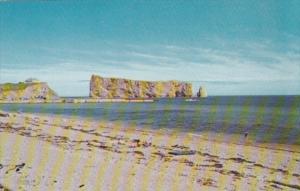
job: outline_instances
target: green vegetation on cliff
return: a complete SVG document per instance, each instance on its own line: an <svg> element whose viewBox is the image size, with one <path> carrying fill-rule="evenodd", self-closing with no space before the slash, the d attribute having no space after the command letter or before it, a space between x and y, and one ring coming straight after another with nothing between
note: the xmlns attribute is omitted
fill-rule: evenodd
<svg viewBox="0 0 300 191"><path fill-rule="evenodd" d="M16 84L14 83L6 83L1 85L0 83L0 91L8 91L19 90L23 90L27 88L28 86L29 85L23 82L20 82Z"/></svg>

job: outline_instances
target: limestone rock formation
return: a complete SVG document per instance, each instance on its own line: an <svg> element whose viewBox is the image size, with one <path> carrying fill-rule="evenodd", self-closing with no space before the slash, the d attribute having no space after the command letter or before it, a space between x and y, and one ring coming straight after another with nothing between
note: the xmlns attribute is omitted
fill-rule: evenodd
<svg viewBox="0 0 300 191"><path fill-rule="evenodd" d="M90 82L90 97L97 98L126 98L124 99L131 98L162 98L167 97L171 98L180 97L192 97L192 84L183 82L175 81L156 81L158 82L150 81L144 81L132 80L117 78L104 78L96 75L92 75Z"/></svg>
<svg viewBox="0 0 300 191"><path fill-rule="evenodd" d="M203 86L202 85L199 89L198 94L197 92L197 97L204 98L206 98L208 96L207 93L206 88Z"/></svg>
<svg viewBox="0 0 300 191"><path fill-rule="evenodd" d="M0 100L5 101L26 101L47 100L52 100L57 99L59 98L57 94L49 87L47 83L43 82L33 82L27 83L29 82L23 83L25 82L20 82L18 83L10 83L0 84Z"/></svg>

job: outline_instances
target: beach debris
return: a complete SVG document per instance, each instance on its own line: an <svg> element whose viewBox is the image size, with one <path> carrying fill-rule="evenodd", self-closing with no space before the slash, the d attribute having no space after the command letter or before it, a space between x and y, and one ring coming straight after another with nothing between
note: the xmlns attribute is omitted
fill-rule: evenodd
<svg viewBox="0 0 300 191"><path fill-rule="evenodd" d="M256 163L252 165L263 168L267 168L267 167L261 164Z"/></svg>
<svg viewBox="0 0 300 191"><path fill-rule="evenodd" d="M219 163L214 163L216 164L198 164L195 166L200 167L212 167L219 168L223 168L223 164Z"/></svg>
<svg viewBox="0 0 300 191"><path fill-rule="evenodd" d="M157 152L155 152L151 154L158 155L160 158L161 159L165 157L166 157L166 155L160 151Z"/></svg>
<svg viewBox="0 0 300 191"><path fill-rule="evenodd" d="M92 140L93 143L87 142L87 146L90 146L100 148L105 150L109 150L113 148L111 147L106 145L105 142L98 141L96 140Z"/></svg>
<svg viewBox="0 0 300 191"><path fill-rule="evenodd" d="M81 188L85 186L86 185L83 184L79 185L79 188Z"/></svg>
<svg viewBox="0 0 300 191"><path fill-rule="evenodd" d="M293 184L289 184L277 181L273 180L268 182L271 182L269 183L277 184L278 185L287 187L292 188L299 190L300 190L300 185Z"/></svg>
<svg viewBox="0 0 300 191"><path fill-rule="evenodd" d="M223 168L223 164L219 163L217 163L213 165L215 166L213 167L218 168Z"/></svg>
<svg viewBox="0 0 300 191"><path fill-rule="evenodd" d="M138 139L132 139L131 141L131 145L129 147L131 148L140 147L140 142L142 142Z"/></svg>
<svg viewBox="0 0 300 191"><path fill-rule="evenodd" d="M133 139L132 142L139 144L140 142L140 140L138 139Z"/></svg>
<svg viewBox="0 0 300 191"><path fill-rule="evenodd" d="M193 155L197 152L193 150L174 150L169 152L168 153L168 154L175 155Z"/></svg>
<svg viewBox="0 0 300 191"><path fill-rule="evenodd" d="M219 161L212 159L207 159L204 161L211 162L218 163Z"/></svg>
<svg viewBox="0 0 300 191"><path fill-rule="evenodd" d="M120 139L118 139L117 142L118 145L125 145L125 141Z"/></svg>
<svg viewBox="0 0 300 191"><path fill-rule="evenodd" d="M235 176L242 177L243 175L237 171L233 170L231 170L227 172L229 173L227 174L231 174Z"/></svg>
<svg viewBox="0 0 300 191"><path fill-rule="evenodd" d="M202 156L213 158L217 158L215 159L221 158L219 156L210 154L208 153L203 153L198 151L198 154Z"/></svg>
<svg viewBox="0 0 300 191"><path fill-rule="evenodd" d="M107 149L109 147L105 145L100 145L96 147L103 149Z"/></svg>
<svg viewBox="0 0 300 191"><path fill-rule="evenodd" d="M1 184L0 185L0 191L11 191L11 190L5 187Z"/></svg>
<svg viewBox="0 0 300 191"><path fill-rule="evenodd" d="M180 160L181 163L187 164L187 165L192 167L193 165L194 167L194 162L190 160L186 159Z"/></svg>
<svg viewBox="0 0 300 191"><path fill-rule="evenodd" d="M274 169L274 171L284 173L282 174L287 174L290 173L286 170L282 169L277 168L279 169ZM270 169L272 169L271 167Z"/></svg>
<svg viewBox="0 0 300 191"><path fill-rule="evenodd" d="M283 189L279 186L275 184L272 184L271 187L282 190Z"/></svg>
<svg viewBox="0 0 300 191"><path fill-rule="evenodd" d="M188 175L183 173L179 173L179 176L182 176L187 177Z"/></svg>
<svg viewBox="0 0 300 191"><path fill-rule="evenodd" d="M143 141L142 143L143 147L148 147L152 145L152 143L151 142Z"/></svg>
<svg viewBox="0 0 300 191"><path fill-rule="evenodd" d="M274 172L279 172L283 174L288 174L290 173L286 170L278 168L274 168L262 165L263 164L254 163L253 166L262 168L270 170Z"/></svg>
<svg viewBox="0 0 300 191"><path fill-rule="evenodd" d="M20 171L25 165L25 163L21 163L21 164L15 166L16 168L16 172Z"/></svg>
<svg viewBox="0 0 300 191"><path fill-rule="evenodd" d="M242 158L236 157L231 157L233 158L229 158L226 160L231 160L239 163L243 163L243 162L247 163L251 163L251 164L255 163L255 162L247 160Z"/></svg>
<svg viewBox="0 0 300 191"><path fill-rule="evenodd" d="M244 174L239 172L235 170L227 170L221 169L223 170L214 170L217 172L224 175L233 175L234 177L234 179L239 179L243 177L245 177L245 176Z"/></svg>
<svg viewBox="0 0 300 191"><path fill-rule="evenodd" d="M291 174L296 177L300 177L300 174L295 173Z"/></svg>
<svg viewBox="0 0 300 191"><path fill-rule="evenodd" d="M9 117L9 113L1 112L0 110L0 117Z"/></svg>
<svg viewBox="0 0 300 191"><path fill-rule="evenodd" d="M175 145L170 146L174 148L185 149L189 149L189 147L183 146L177 144Z"/></svg>
<svg viewBox="0 0 300 191"><path fill-rule="evenodd" d="M11 171L16 170L14 171L19 172L25 165L25 163L21 163L21 164L16 165L12 168L9 169L4 173L7 174Z"/></svg>
<svg viewBox="0 0 300 191"><path fill-rule="evenodd" d="M73 128L74 130L79 131L85 133L90 133L95 131L95 129L89 129L85 130L83 129ZM83 126L78 126L81 127Z"/></svg>
<svg viewBox="0 0 300 191"><path fill-rule="evenodd" d="M133 151L133 153L139 155L144 156L144 153L141 151Z"/></svg>
<svg viewBox="0 0 300 191"><path fill-rule="evenodd" d="M216 187L215 183L216 185L216 181L210 178L204 178L202 179L198 179L197 182L205 186L207 186Z"/></svg>
<svg viewBox="0 0 300 191"><path fill-rule="evenodd" d="M0 128L11 128L11 125L8 123L0 122Z"/></svg>

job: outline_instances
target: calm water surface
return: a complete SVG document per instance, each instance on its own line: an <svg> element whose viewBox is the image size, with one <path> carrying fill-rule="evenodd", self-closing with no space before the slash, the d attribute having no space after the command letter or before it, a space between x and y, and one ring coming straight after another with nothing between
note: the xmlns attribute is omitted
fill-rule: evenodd
<svg viewBox="0 0 300 191"><path fill-rule="evenodd" d="M180 131L199 132L220 132L230 134L249 132L249 134L255 136L256 141L263 141L294 144L300 144L300 96L213 96L194 102L188 102L183 99L161 99L153 103L96 103L74 104L67 103L63 104L0 104L1 110L10 111L20 111L28 113L38 113L71 116L76 116L84 118L90 118L101 121L102 120L119 123L126 127L134 125L139 128L168 129L175 129Z"/></svg>

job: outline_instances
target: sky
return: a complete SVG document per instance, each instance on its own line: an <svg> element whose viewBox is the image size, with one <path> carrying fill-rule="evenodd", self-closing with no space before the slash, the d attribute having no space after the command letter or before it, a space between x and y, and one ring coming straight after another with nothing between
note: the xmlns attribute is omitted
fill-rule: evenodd
<svg viewBox="0 0 300 191"><path fill-rule="evenodd" d="M24 0L20 1L0 0L0 83L25 81L30 76L46 82L61 96L87 96L89 92L89 80L92 74L97 74L104 77L117 77L140 80L178 80L192 83L195 95L200 86L205 86L209 95L300 95L300 1L296 0L283 1L271 0L224 1L220 0L216 1L205 0L199 1L160 0L136 1L65 0L31 1Z"/></svg>

